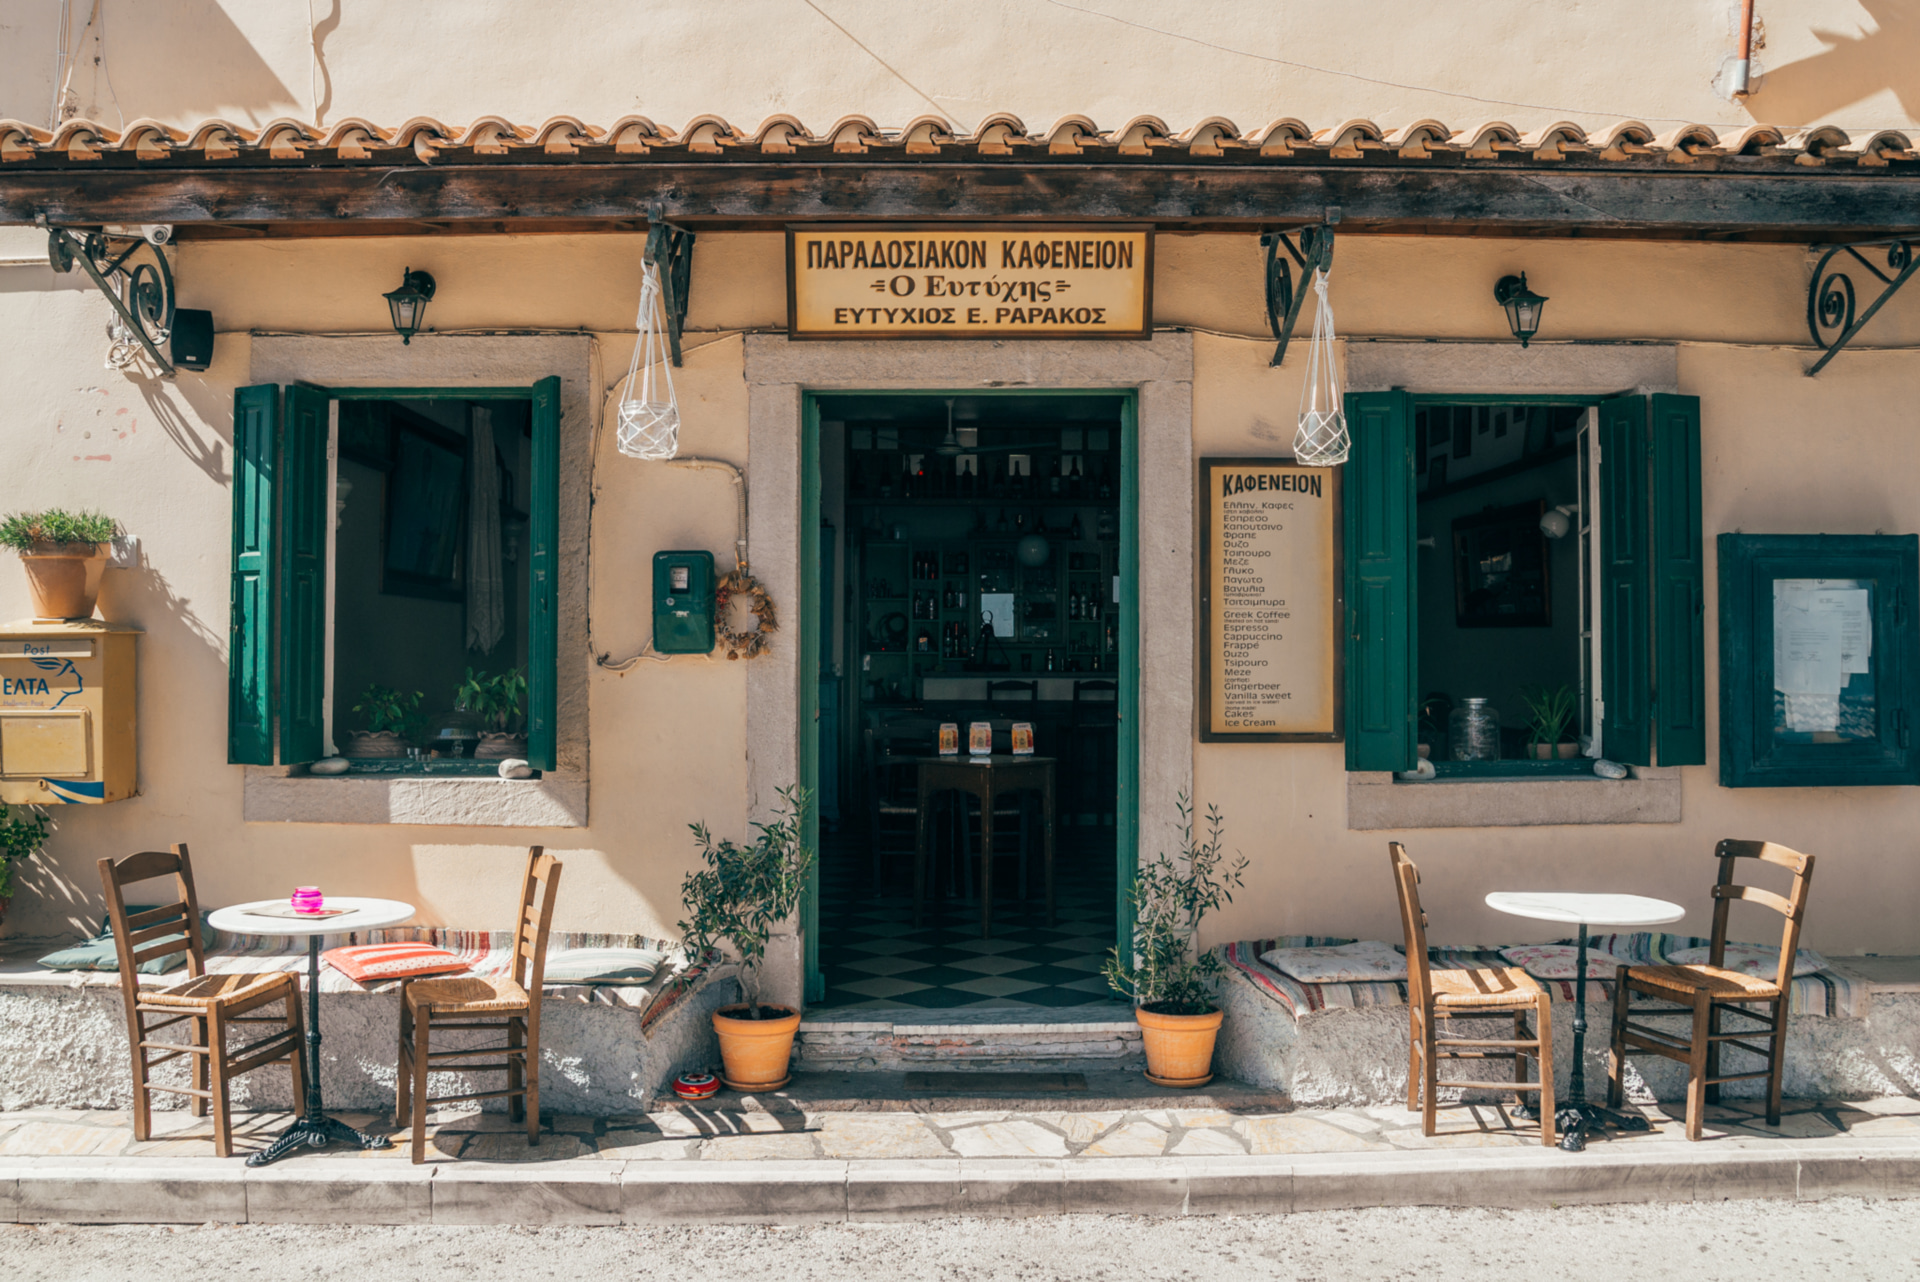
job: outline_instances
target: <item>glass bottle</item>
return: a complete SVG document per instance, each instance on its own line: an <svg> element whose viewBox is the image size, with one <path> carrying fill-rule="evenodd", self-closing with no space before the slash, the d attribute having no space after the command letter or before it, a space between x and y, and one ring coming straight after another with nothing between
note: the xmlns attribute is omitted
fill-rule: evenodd
<svg viewBox="0 0 1920 1282"><path fill-rule="evenodd" d="M1469 697L1449 715L1450 756L1455 761L1499 760L1501 756L1501 724L1499 712L1483 697Z"/></svg>

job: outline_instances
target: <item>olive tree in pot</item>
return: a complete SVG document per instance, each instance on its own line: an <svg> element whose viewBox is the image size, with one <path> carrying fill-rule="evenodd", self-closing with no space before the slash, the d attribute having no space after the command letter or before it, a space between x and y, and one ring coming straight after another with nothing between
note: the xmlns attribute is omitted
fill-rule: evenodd
<svg viewBox="0 0 1920 1282"><path fill-rule="evenodd" d="M41 849L52 827L52 820L45 813L0 804L0 924L4 921L13 893L14 863L27 859Z"/></svg>
<svg viewBox="0 0 1920 1282"><path fill-rule="evenodd" d="M703 823L689 825L706 866L687 874L680 893L691 918L678 923L691 963L707 963L726 955L721 945L728 945L739 963L743 1002L722 1008L711 1016L723 1059L722 1081L732 1089L749 1093L776 1089L788 1080L792 1043L801 1017L797 1010L760 1002L760 970L774 928L796 914L814 854L804 840L809 792L796 787L779 791L780 803L772 820L754 825L755 837L745 845L714 839Z"/></svg>
<svg viewBox="0 0 1920 1282"><path fill-rule="evenodd" d="M1215 984L1224 967L1217 953L1197 951L1199 927L1205 914L1231 902L1233 890L1241 888L1247 859L1237 854L1229 862L1221 840L1225 822L1215 806L1207 807L1207 841L1195 842L1192 805L1184 792L1177 800L1182 829L1182 851L1177 858L1162 854L1138 868L1126 892L1133 916L1132 958L1112 949L1102 971L1112 988L1134 1001L1148 1062L1146 1077L1157 1085L1179 1088L1199 1087L1211 1080L1213 1048L1224 1016L1215 1003Z"/></svg>
<svg viewBox="0 0 1920 1282"><path fill-rule="evenodd" d="M0 543L18 552L26 570L35 616L41 619L86 619L92 617L114 538L119 531L116 520L103 514L50 509L39 512L10 514L0 521Z"/></svg>

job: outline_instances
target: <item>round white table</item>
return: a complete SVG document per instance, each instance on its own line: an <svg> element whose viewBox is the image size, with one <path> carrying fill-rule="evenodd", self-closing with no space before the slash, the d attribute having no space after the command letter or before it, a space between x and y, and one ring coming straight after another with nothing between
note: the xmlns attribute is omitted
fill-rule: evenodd
<svg viewBox="0 0 1920 1282"><path fill-rule="evenodd" d="M363 1149L386 1148L391 1142L386 1136L366 1134L324 1114L320 1081L319 954L322 935L374 930L404 921L416 914L413 906L400 901L328 896L324 907L349 910L335 915L307 917L274 916L259 910L282 910L289 907L288 899L259 901L216 909L209 916L209 924L217 930L240 935L308 936L308 975L306 1023L306 1071L307 1093L304 1115L296 1119L269 1147L248 1157L247 1166L265 1166L304 1144L317 1150L332 1140L358 1144Z"/></svg>
<svg viewBox="0 0 1920 1282"><path fill-rule="evenodd" d="M1555 1121L1560 1132L1559 1147L1573 1153L1584 1149L1588 1131L1598 1131L1610 1124L1624 1130L1641 1131L1651 1129L1645 1118L1592 1104L1587 1100L1584 1070L1588 938L1589 926L1632 927L1660 925L1680 920L1686 913L1678 904L1642 896L1608 893L1547 892L1496 892L1485 895L1485 903L1496 911L1537 920L1578 925L1572 1071L1570 1085L1571 1103L1557 1109Z"/></svg>

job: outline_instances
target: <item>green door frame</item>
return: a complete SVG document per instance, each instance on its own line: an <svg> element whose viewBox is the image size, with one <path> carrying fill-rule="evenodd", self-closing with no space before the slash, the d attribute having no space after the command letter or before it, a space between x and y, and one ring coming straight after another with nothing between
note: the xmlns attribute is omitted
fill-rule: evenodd
<svg viewBox="0 0 1920 1282"><path fill-rule="evenodd" d="M1129 388L989 389L804 392L801 422L801 491L799 509L800 601L795 604L800 617L798 717L800 786L817 795L820 773L819 740L820 572L821 469L819 396L1060 397L1113 396L1121 399L1121 481L1119 499L1120 579L1116 827L1116 866L1115 945L1124 953L1131 940L1132 924L1127 892L1138 862L1139 706L1138 544L1139 468L1138 393ZM804 952L806 1001L818 1002L826 995L819 963L819 865L816 857L802 898L800 916ZM805 836L811 850L819 851L818 804L806 815Z"/></svg>

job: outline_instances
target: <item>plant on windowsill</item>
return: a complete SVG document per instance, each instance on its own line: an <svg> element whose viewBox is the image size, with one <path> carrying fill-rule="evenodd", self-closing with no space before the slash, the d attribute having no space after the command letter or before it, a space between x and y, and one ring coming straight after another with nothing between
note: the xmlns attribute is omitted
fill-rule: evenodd
<svg viewBox="0 0 1920 1282"><path fill-rule="evenodd" d="M1180 1088L1198 1087L1211 1080L1212 1051L1224 1016L1215 1003L1216 982L1224 967L1216 952L1197 950L1202 917L1232 900L1232 892L1242 887L1247 858L1238 854L1229 862L1221 840L1225 821L1211 804L1206 811L1207 841L1195 842L1191 801L1184 792L1176 800L1182 827L1182 849L1178 859L1163 854L1139 867L1126 891L1134 920L1131 960L1113 948L1101 970L1111 987L1134 1002L1148 1061L1146 1076L1157 1085Z"/></svg>
<svg viewBox="0 0 1920 1282"><path fill-rule="evenodd" d="M35 512L10 514L0 521L0 544L18 551L26 570L35 618L55 620L87 619L92 616L118 524L114 519L98 512L70 512L60 508Z"/></svg>
<svg viewBox="0 0 1920 1282"><path fill-rule="evenodd" d="M368 686L351 710L367 718L368 728L352 731L340 754L349 759L389 759L405 757L411 744L424 694L418 691L406 696L393 689L375 683Z"/></svg>
<svg viewBox="0 0 1920 1282"><path fill-rule="evenodd" d="M527 752L527 738L521 721L521 708L527 687L524 669L516 668L491 676L468 668L465 680L456 692L456 707L479 716L484 725L473 755L475 759L525 758Z"/></svg>
<svg viewBox="0 0 1920 1282"><path fill-rule="evenodd" d="M1564 739L1572 724L1576 706L1576 697L1571 687L1563 684L1557 686L1533 685L1522 687L1521 694L1530 714L1528 751L1531 758L1540 760L1571 759L1578 754L1578 743Z"/></svg>
<svg viewBox="0 0 1920 1282"><path fill-rule="evenodd" d="M20 807L10 807L0 802L0 924L4 921L14 890L14 864L30 857L42 848L52 827L52 821L45 813Z"/></svg>
<svg viewBox="0 0 1920 1282"><path fill-rule="evenodd" d="M678 923L691 964L708 964L726 955L722 944L728 945L739 962L743 1003L723 1007L711 1016L723 1058L722 1080L732 1089L748 1093L777 1089L788 1081L792 1043L800 1018L798 1010L760 1002L760 970L774 928L796 914L813 855L804 838L810 795L803 787L779 790L780 804L770 822L755 824L755 837L745 845L714 839L702 822L690 825L706 867L687 874L680 893L691 918Z"/></svg>

